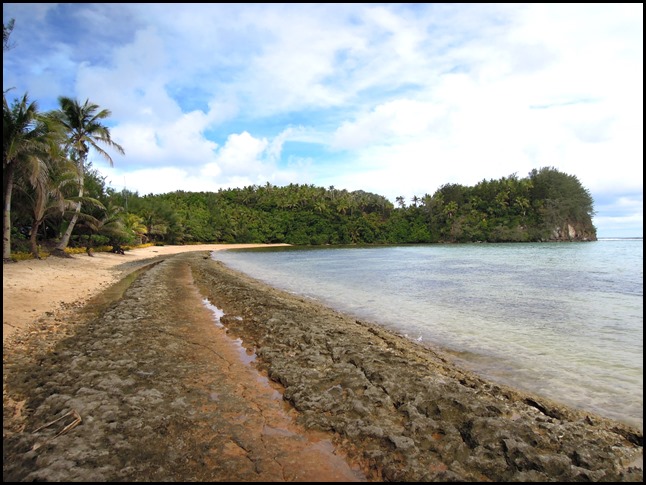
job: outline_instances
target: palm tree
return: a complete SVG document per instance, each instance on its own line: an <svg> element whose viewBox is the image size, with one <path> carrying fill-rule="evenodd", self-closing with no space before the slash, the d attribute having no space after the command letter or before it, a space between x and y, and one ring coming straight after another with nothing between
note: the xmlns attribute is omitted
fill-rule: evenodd
<svg viewBox="0 0 646 485"><path fill-rule="evenodd" d="M65 251L81 211L81 202L84 190L84 174L89 150L93 149L107 160L112 167L113 161L109 154L99 145L102 144L115 149L121 154L125 153L122 147L111 139L110 130L101 121L109 117L111 113L108 109L99 110L99 106L87 100L82 105L76 100L63 96L59 98L60 109L50 114L61 123L67 135L66 147L72 160L76 161L79 171L79 199L77 203L75 212L59 244L51 254L62 257L67 257Z"/></svg>
<svg viewBox="0 0 646 485"><path fill-rule="evenodd" d="M55 138L56 133L40 114L36 102L29 102L27 93L15 100L10 107L3 93L3 196L4 201L3 218L3 261L11 261L11 203L13 187L17 177L23 177L35 186L38 180L47 177L47 168L44 161L50 144Z"/></svg>
<svg viewBox="0 0 646 485"><path fill-rule="evenodd" d="M75 183L78 178L76 165L61 153L60 145L55 145L48 160L49 177L39 177L36 181L31 192L30 203L33 220L30 232L30 249L35 259L41 259L37 242L38 232L41 226L47 217L55 213L63 213L67 210L76 208L73 199L65 198L64 189L67 185Z"/></svg>
<svg viewBox="0 0 646 485"><path fill-rule="evenodd" d="M125 229L130 233L134 235L137 244L142 244L147 242L147 234L148 230L143 221L142 217L134 213L125 213L122 218Z"/></svg>
<svg viewBox="0 0 646 485"><path fill-rule="evenodd" d="M92 248L94 235L100 235L109 237L113 242L113 247L119 247L119 242L131 238L132 234L125 228L122 218L123 207L109 203L106 207L95 200L95 205L100 209L101 213L98 217L88 214L82 214L80 220L79 224L85 227L89 233L86 236L86 251L89 256L93 256Z"/></svg>

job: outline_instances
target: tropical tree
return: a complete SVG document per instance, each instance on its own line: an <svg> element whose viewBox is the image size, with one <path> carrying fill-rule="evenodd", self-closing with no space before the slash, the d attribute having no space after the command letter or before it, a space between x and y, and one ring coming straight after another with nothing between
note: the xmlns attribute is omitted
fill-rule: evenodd
<svg viewBox="0 0 646 485"><path fill-rule="evenodd" d="M75 161L78 167L79 197L74 214L60 242L51 255L66 257L65 249L68 245L75 226L81 212L81 202L84 192L84 173L90 148L94 150L113 165L113 161L110 155L103 149L102 145L112 148L121 154L125 153L122 147L112 140L110 130L101 122L112 114L108 109L100 109L99 106L87 100L82 105L76 100L62 96L59 99L60 108L50 114L64 127L66 135L66 148L71 159Z"/></svg>
<svg viewBox="0 0 646 485"><path fill-rule="evenodd" d="M149 241L163 240L173 225L176 221L177 215L173 209L172 204L167 200L160 200L153 197L145 197L141 202L141 208L137 211L142 223L145 228L145 232Z"/></svg>
<svg viewBox="0 0 646 485"><path fill-rule="evenodd" d="M41 226L49 216L57 213L64 214L66 210L75 209L75 201L65 197L65 187L75 183L78 178L76 165L66 158L60 149L60 145L54 145L47 160L48 177L38 177L32 185L28 196L32 220L30 232L30 250L35 259L41 259L38 244L38 233Z"/></svg>
<svg viewBox="0 0 646 485"><path fill-rule="evenodd" d="M137 244L142 244L147 242L147 232L148 230L144 223L142 218L136 214L132 213L126 213L122 215L122 220L125 230L134 235Z"/></svg>
<svg viewBox="0 0 646 485"><path fill-rule="evenodd" d="M55 141L56 132L39 112L37 102L29 102L28 95L24 94L22 98L14 100L10 107L3 93L3 249L3 261L11 260L11 205L13 188L17 177L23 177L33 185L40 179L47 177L47 167L45 162L50 145Z"/></svg>
<svg viewBox="0 0 646 485"><path fill-rule="evenodd" d="M100 213L95 215L87 214L80 214L79 223L87 233L81 237L85 240L87 255L93 256L92 246L96 242L111 242L114 250L124 243L133 239L134 235L125 227L122 219L123 207L109 203L106 207L96 200L94 205Z"/></svg>

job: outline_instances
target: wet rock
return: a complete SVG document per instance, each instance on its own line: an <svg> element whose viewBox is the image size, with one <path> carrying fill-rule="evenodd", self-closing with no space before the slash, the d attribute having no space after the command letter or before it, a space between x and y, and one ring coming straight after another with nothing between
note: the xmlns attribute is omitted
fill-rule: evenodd
<svg viewBox="0 0 646 485"><path fill-rule="evenodd" d="M13 402L25 401L25 428L6 422L3 440L3 478L7 481L271 481L297 480L299 470L282 468L299 459L281 461L265 442L294 439L294 434L265 431L278 428L267 423L268 411L248 399L251 382L232 378L232 362L207 341L184 292L193 282L210 302L225 312L220 323L257 355L253 365L278 387L300 425L327 435L361 472L354 480L397 481L643 481L641 464L643 433L627 425L585 413L483 379L452 364L450 357L380 328L259 283L197 253L185 253L166 259L140 275L117 303L80 320L72 333L53 348L43 346L31 353L14 357L4 376ZM55 427L33 434L33 430L73 407L82 412L83 424L57 437ZM177 274L186 275L184 287Z"/></svg>
<svg viewBox="0 0 646 485"><path fill-rule="evenodd" d="M587 414L482 379L451 364L450 358L365 322L357 321L314 303L294 298L226 268L218 262L191 264L197 280L210 299L227 313L246 315L238 327L242 336L257 346L260 364L270 369L270 377L285 385L285 398L303 413L303 422L319 429L330 429L350 439L356 452L386 480L409 481L431 480L462 481L567 481L577 479L633 481L641 479L642 470L628 467L622 460L633 451L641 452L640 444L629 438L635 430L599 417L585 419ZM240 298L238 288L245 288L244 299ZM328 357L333 362L326 367Z"/></svg>

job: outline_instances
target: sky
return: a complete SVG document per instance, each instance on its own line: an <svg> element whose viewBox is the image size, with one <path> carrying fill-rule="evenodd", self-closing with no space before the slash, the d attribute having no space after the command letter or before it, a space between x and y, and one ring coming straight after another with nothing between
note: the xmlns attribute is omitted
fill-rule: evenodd
<svg viewBox="0 0 646 485"><path fill-rule="evenodd" d="M533 168L552 167L576 177L593 196L598 237L643 237L643 4L464 4L460 3L330 4L235 4L3 3L3 23L15 18L11 49L3 53L3 86L8 100L27 94L42 112L58 108L59 95L92 102L112 113L104 122L125 154L108 149L113 166L94 152L89 158L114 190L126 189L144 195L183 191L213 191L257 185L311 184L320 187L373 192L393 201L432 194L445 183L472 186L481 181L511 176L526 177Z"/></svg>

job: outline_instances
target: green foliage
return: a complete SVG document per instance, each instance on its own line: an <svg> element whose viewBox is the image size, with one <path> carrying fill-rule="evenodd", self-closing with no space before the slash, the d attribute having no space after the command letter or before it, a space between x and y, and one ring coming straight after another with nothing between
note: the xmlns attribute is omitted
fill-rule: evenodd
<svg viewBox="0 0 646 485"><path fill-rule="evenodd" d="M217 192L192 192L178 191L166 194L141 196L132 192L116 192L106 186L100 174L88 168L85 177L85 189L101 204L92 206L88 204L75 232L74 245L96 247L105 244L131 245L141 243L160 244L223 243L287 243L295 245L406 244L449 242L528 242L570 238L569 225L575 228L579 239L596 240L596 230L592 224L593 202L589 192L581 186L577 178L549 168L531 171L528 178L520 179L514 175L497 180L484 180L472 187L450 184L442 186L432 195L414 198L409 206L396 207L384 197L362 191L348 191L296 184L280 187L270 185L221 190Z"/></svg>
<svg viewBox="0 0 646 485"><path fill-rule="evenodd" d="M489 241L494 242L518 242L552 240L560 230L561 238L568 232L562 229L570 223L584 239L596 239L596 231L592 224L592 199L576 178L549 168L532 171L528 178L519 179L515 174L498 180L484 180L471 188L456 184L444 185L433 194L413 198L410 206L406 207L402 197L398 208L381 196L361 191L348 191L296 184L280 187L270 185L221 190L216 193L193 193L180 191L158 196L147 196L146 201L166 204L178 216L175 224L184 230L183 242L195 241L231 243L259 242L264 243L282 242L297 245L416 243Z"/></svg>
<svg viewBox="0 0 646 485"><path fill-rule="evenodd" d="M596 231L592 223L592 199L576 178L549 168L531 171L529 178L519 179L515 174L498 180L484 180L471 188L456 184L445 184L432 195L413 198L410 206L401 203L398 208L382 196L362 191L348 191L296 184L280 187L270 185L221 190L217 192L177 192L141 197L135 193L128 193L129 207L146 224L148 240L185 244L194 242L231 243L287 243L296 245L418 243L487 241L492 242L520 242L553 240L556 233L567 234L563 229L570 223L584 239L596 239Z"/></svg>

